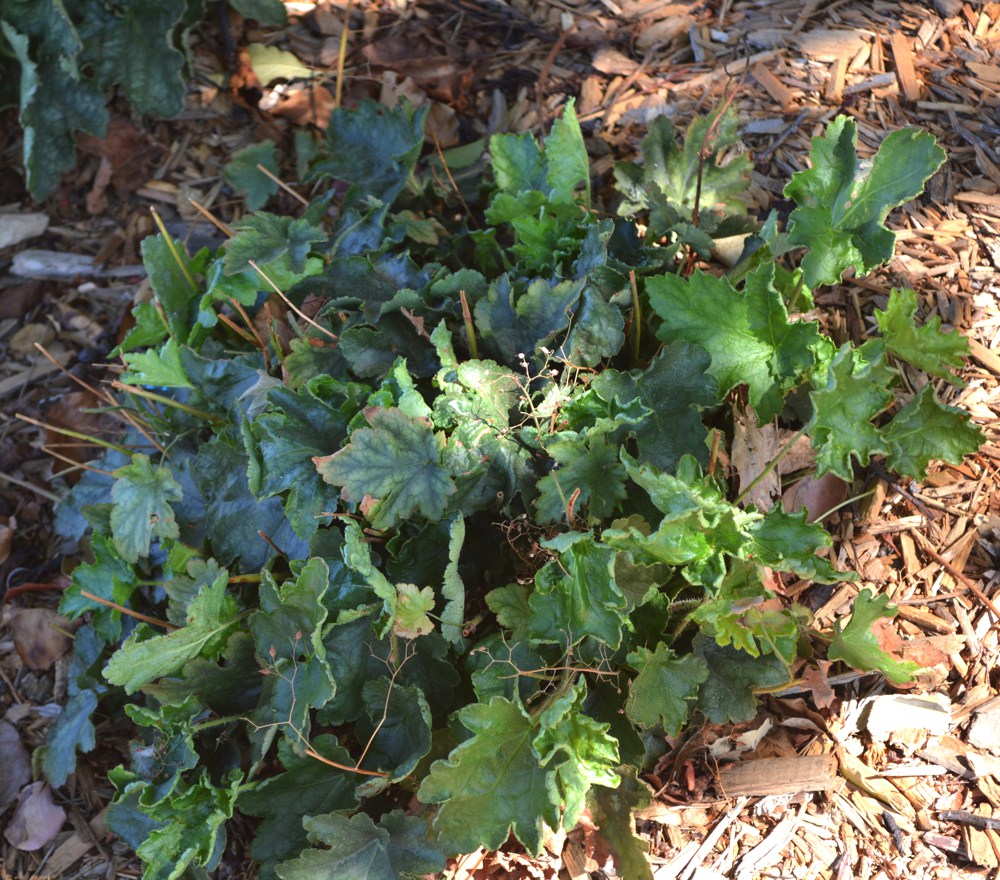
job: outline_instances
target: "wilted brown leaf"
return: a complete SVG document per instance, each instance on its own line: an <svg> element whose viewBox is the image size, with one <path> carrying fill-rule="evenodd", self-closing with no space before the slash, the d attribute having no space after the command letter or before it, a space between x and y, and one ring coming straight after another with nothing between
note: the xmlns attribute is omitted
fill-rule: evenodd
<svg viewBox="0 0 1000 880"><path fill-rule="evenodd" d="M54 802L51 791L47 783L39 781L22 789L15 811L4 831L5 838L15 848L25 851L35 851L47 845L57 836L66 818L65 810Z"/></svg>
<svg viewBox="0 0 1000 880"><path fill-rule="evenodd" d="M25 665L32 670L41 671L49 669L72 646L72 639L66 632L76 630L81 622L72 623L52 610L44 608L9 608L7 615L7 622L11 631L14 646Z"/></svg>

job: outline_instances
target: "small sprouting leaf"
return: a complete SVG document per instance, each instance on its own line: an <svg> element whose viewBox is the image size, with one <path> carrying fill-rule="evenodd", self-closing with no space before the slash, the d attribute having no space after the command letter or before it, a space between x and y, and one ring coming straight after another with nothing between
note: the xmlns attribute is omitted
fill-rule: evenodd
<svg viewBox="0 0 1000 880"><path fill-rule="evenodd" d="M804 374L816 362L812 348L820 341L816 322L789 322L788 314L780 295L773 287L774 266L767 262L754 269L748 277L745 292L737 291L727 278L718 278L699 271L688 279L678 275L663 275L646 280L650 305L663 321L656 335L666 342L685 341L705 348L712 357L710 372L718 381L721 394L742 383L749 386L749 399L763 423L781 411L785 393L800 382Z"/></svg>
<svg viewBox="0 0 1000 880"><path fill-rule="evenodd" d="M378 825L365 813L358 813L350 818L342 813L330 813L305 818L303 822L311 843L327 847L306 849L298 858L280 863L275 870L280 880L402 880L439 872L445 865L444 855L438 847L427 839L425 821L416 817L407 817L397 809L383 816Z"/></svg>
<svg viewBox="0 0 1000 880"><path fill-rule="evenodd" d="M965 383L951 371L961 367L969 351L968 341L955 329L947 333L941 331L941 317L937 314L921 327L917 327L914 321L917 305L917 293L910 289L897 289L893 288L885 311L875 310L875 316L884 337L886 348L898 357L926 372L960 386Z"/></svg>
<svg viewBox="0 0 1000 880"><path fill-rule="evenodd" d="M129 695L146 683L163 676L178 672L187 661L214 645L221 647L224 642L224 635L238 620L234 600L225 594L229 575L224 571L217 580L189 605L187 625L168 634L150 636L148 627L142 626L122 645L107 664L103 675L111 684L123 687Z"/></svg>
<svg viewBox="0 0 1000 880"><path fill-rule="evenodd" d="M428 418L408 418L399 408L369 410L366 414L371 427L354 430L347 445L332 455L314 457L314 462L324 480L333 485L342 487L343 496L349 501L360 504L367 497L375 501L368 512L372 525L380 529L392 528L418 512L431 521L440 520L446 512L449 498L457 489L442 459L444 436L434 433Z"/></svg>
<svg viewBox="0 0 1000 880"><path fill-rule="evenodd" d="M243 196L249 211L257 211L264 207L269 198L279 190L278 183L259 169L257 165L262 165L276 177L280 174L275 145L272 140L266 139L258 143L252 144L236 152L223 169L223 174L226 180L238 194Z"/></svg>
<svg viewBox="0 0 1000 880"><path fill-rule="evenodd" d="M707 667L692 655L678 656L665 644L660 642L653 652L641 646L627 656L627 661L639 674L630 684L626 710L627 715L634 723L647 728L661 724L668 735L676 735L687 721L696 700L699 686L708 676Z"/></svg>
<svg viewBox="0 0 1000 880"><path fill-rule="evenodd" d="M140 558L148 555L151 542L154 536L162 540L179 537L179 530L171 503L183 498L182 488L168 467L161 465L154 466L147 455L135 454L131 463L114 471L116 481L111 491L112 505L110 523L116 549L127 562L134 563Z"/></svg>
<svg viewBox="0 0 1000 880"><path fill-rule="evenodd" d="M872 630L873 624L880 619L894 617L898 610L894 607L889 608L889 597L885 595L874 596L866 589L860 592L854 602L850 619L845 626L840 620L834 623L834 636L828 651L828 659L833 660L842 660L853 668L865 671L880 671L894 684L908 683L922 668L912 661L902 661L894 658L880 647L876 634Z"/></svg>
<svg viewBox="0 0 1000 880"><path fill-rule="evenodd" d="M893 257L895 236L884 224L888 211L918 196L927 180L940 166L947 156L931 134L914 129L895 131L888 135L871 161L862 163L856 154L857 126L853 119L840 115L827 129L825 135L813 139L810 155L812 168L795 174L783 193L798 204L789 217L789 233L791 244L810 248L802 263L805 283L811 289L821 284L836 285L847 266L854 266L860 277Z"/></svg>
<svg viewBox="0 0 1000 880"><path fill-rule="evenodd" d="M397 593L395 617L392 630L400 637L411 639L433 632L434 624L426 614L434 608L435 603L434 590L430 587L418 588L415 584L396 584Z"/></svg>
<svg viewBox="0 0 1000 880"><path fill-rule="evenodd" d="M920 480L924 478L930 461L939 459L959 465L965 455L975 452L985 441L985 436L979 428L972 424L970 414L965 410L940 403L936 398L932 383L927 383L913 400L900 410L881 431L888 446L887 465L897 472Z"/></svg>
<svg viewBox="0 0 1000 880"><path fill-rule="evenodd" d="M549 772L544 769L532 745L537 730L530 717L520 705L504 698L495 697L487 704L476 703L459 710L458 719L473 735L453 750L447 760L435 761L420 787L418 797L423 803L441 803L433 823L445 847L454 852L469 852L481 846L498 850L512 831L529 852L538 853L541 847L543 822L556 829L559 825L559 811L548 783Z"/></svg>

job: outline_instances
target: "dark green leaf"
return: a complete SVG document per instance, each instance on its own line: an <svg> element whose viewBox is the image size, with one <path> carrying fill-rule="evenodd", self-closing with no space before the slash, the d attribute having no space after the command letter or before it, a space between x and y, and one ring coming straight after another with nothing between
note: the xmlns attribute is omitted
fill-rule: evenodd
<svg viewBox="0 0 1000 880"><path fill-rule="evenodd" d="M819 523L807 523L805 510L794 513L786 512L779 503L761 520L750 528L751 543L747 551L760 563L780 571L792 571L802 577L824 583L832 583L853 578L850 572L840 572L826 559L816 554L833 546L828 532Z"/></svg>
<svg viewBox="0 0 1000 880"><path fill-rule="evenodd" d="M400 781L412 773L418 762L431 750L431 712L420 688L402 686L385 677L365 682L362 691L364 714L355 727L355 737L366 749L366 758L362 765L370 769L389 771L392 781Z"/></svg>
<svg viewBox="0 0 1000 880"><path fill-rule="evenodd" d="M668 735L676 736L687 721L696 701L699 685L707 679L708 671L698 659L690 655L678 656L661 641L653 651L640 647L628 655L627 661L639 674L630 684L626 712L633 722L644 727L652 727L661 724Z"/></svg>
<svg viewBox="0 0 1000 880"><path fill-rule="evenodd" d="M265 212L256 212L233 225L236 235L227 242L225 263L227 274L237 274L246 270L251 260L270 274L274 262L284 257L290 269L296 273L306 273L306 258L316 245L326 242L326 237L322 229L301 218L297 219L287 216L279 216ZM280 286L285 286L279 278L271 278ZM267 283L261 279L261 288Z"/></svg>
<svg viewBox="0 0 1000 880"><path fill-rule="evenodd" d="M262 165L276 177L280 174L275 145L272 140L266 139L258 143L250 145L236 152L223 169L224 177L237 193L245 198L247 209L252 212L260 210L279 189L278 183L259 169L257 165Z"/></svg>
<svg viewBox="0 0 1000 880"><path fill-rule="evenodd" d="M654 880L648 856L648 842L636 834L633 812L649 805L653 799L653 792L647 784L637 777L635 769L622 767L620 784L615 788L600 786L593 787L590 795L591 813L600 834L611 846L615 860L615 865L622 877L632 880Z"/></svg>
<svg viewBox="0 0 1000 880"><path fill-rule="evenodd" d="M228 0L229 4L243 16L257 21L259 25L266 27L283 27L287 22L287 16L285 7L281 0Z"/></svg>
<svg viewBox="0 0 1000 880"><path fill-rule="evenodd" d="M619 459L619 448L617 444L609 445L606 435L593 432L583 436L571 431L564 431L548 442L546 450L556 464L555 468L538 482L537 519L542 524L580 521L589 524L596 524L608 518L625 498L626 472Z"/></svg>
<svg viewBox="0 0 1000 880"><path fill-rule="evenodd" d="M694 655L708 668L708 676L701 686L697 707L714 723L741 722L753 717L757 703L753 688L774 688L790 680L786 663L773 654L766 654L756 658L731 646L721 646L713 639L700 634L694 640Z"/></svg>

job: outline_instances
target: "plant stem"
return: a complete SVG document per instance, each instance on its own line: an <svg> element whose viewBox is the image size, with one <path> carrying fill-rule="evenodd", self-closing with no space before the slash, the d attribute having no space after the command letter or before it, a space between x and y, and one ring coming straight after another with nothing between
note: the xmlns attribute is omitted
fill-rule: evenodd
<svg viewBox="0 0 1000 880"><path fill-rule="evenodd" d="M127 385L116 380L111 383L113 388L178 409L193 416L217 425L226 424L224 419L182 403L172 398L152 392L140 387Z"/></svg>
<svg viewBox="0 0 1000 880"><path fill-rule="evenodd" d="M236 715L226 716L206 721L191 725L190 732L194 733L242 720L243 716L238 714Z"/></svg>
<svg viewBox="0 0 1000 880"><path fill-rule="evenodd" d="M15 417L32 425L94 444L102 447L120 452L125 455L131 457L133 452L130 448L89 435L41 422L20 413L15 413Z"/></svg>
<svg viewBox="0 0 1000 880"><path fill-rule="evenodd" d="M197 286L195 281L186 262L181 256L172 237L167 230L163 222L155 208L150 208L155 223L174 259L191 288L193 292L197 292Z"/></svg>
<svg viewBox="0 0 1000 880"><path fill-rule="evenodd" d="M633 366L638 366L640 354L641 338L641 330L642 314L641 305L638 293L635 273L634 269L629 271L629 280L631 289L633 310L632 357Z"/></svg>
<svg viewBox="0 0 1000 880"><path fill-rule="evenodd" d="M460 299L462 308L463 318L467 335L470 352L472 359L479 360L478 348L474 325L465 290L463 288L460 292Z"/></svg>

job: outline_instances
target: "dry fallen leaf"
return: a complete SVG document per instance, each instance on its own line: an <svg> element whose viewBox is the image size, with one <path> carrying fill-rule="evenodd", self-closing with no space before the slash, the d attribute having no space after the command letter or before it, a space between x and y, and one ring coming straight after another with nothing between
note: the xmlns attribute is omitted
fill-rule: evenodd
<svg viewBox="0 0 1000 880"><path fill-rule="evenodd" d="M72 646L72 638L65 632L74 630L80 623L74 624L50 609L42 608L12 608L8 610L7 620L16 650L26 666L34 671L43 671L48 669Z"/></svg>
<svg viewBox="0 0 1000 880"><path fill-rule="evenodd" d="M5 720L0 719L0 814L4 813L8 806L16 800L19 792L31 779L30 755L22 743L17 729Z"/></svg>
<svg viewBox="0 0 1000 880"><path fill-rule="evenodd" d="M795 511L805 508L808 521L814 522L847 498L847 483L832 473L827 473L820 477L809 475L792 485L782 496L782 502L786 511Z"/></svg>
<svg viewBox="0 0 1000 880"><path fill-rule="evenodd" d="M15 516L0 516L0 565L7 561L10 555L17 526L17 522Z"/></svg>
<svg viewBox="0 0 1000 880"><path fill-rule="evenodd" d="M39 781L23 788L13 815L4 831L5 838L15 848L25 851L35 851L47 845L57 836L66 819L66 812L53 801L51 790L46 782Z"/></svg>
<svg viewBox="0 0 1000 880"><path fill-rule="evenodd" d="M777 431L773 425L758 426L755 413L749 407L746 413L734 412L734 436L732 448L732 463L739 476L741 494L768 468L778 451ZM772 470L747 494L747 500L755 504L759 510L766 512L772 508L775 498L781 493L777 470Z"/></svg>

